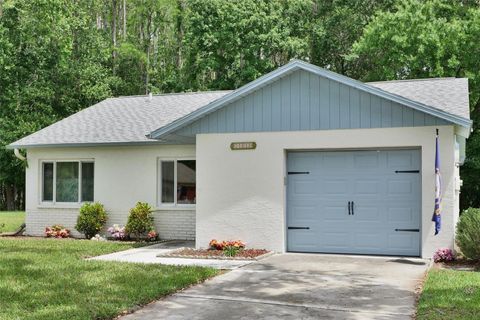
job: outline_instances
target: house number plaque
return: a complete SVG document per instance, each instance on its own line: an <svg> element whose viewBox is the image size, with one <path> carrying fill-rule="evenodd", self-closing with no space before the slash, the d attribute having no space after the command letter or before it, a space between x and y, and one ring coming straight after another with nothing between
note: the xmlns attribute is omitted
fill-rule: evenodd
<svg viewBox="0 0 480 320"><path fill-rule="evenodd" d="M230 145L231 150L251 150L256 149L257 144L255 143L257 142L232 142Z"/></svg>

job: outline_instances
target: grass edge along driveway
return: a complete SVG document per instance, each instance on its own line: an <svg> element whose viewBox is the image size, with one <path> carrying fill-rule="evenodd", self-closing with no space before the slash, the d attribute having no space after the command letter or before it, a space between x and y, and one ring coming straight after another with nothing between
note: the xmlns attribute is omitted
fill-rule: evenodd
<svg viewBox="0 0 480 320"><path fill-rule="evenodd" d="M110 319L136 306L145 304L181 289L203 281L217 274L216 270L210 268L157 265L150 265L96 261L86 261L84 258L132 248L133 244L91 241L87 240L27 238L0 238L0 319Z"/></svg>
<svg viewBox="0 0 480 320"><path fill-rule="evenodd" d="M417 320L450 320L454 319L471 320L476 320L480 319L480 272L470 271L463 271L447 269L431 269L428 273L419 301L417 309Z"/></svg>

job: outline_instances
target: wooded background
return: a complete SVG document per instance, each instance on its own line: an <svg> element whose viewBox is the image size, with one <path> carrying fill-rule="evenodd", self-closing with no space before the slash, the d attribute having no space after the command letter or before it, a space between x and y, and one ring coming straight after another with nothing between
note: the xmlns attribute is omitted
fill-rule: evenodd
<svg viewBox="0 0 480 320"><path fill-rule="evenodd" d="M474 0L238 0L0 0L0 147L0 210L24 209L24 164L14 157L12 150L6 150L3 146L110 96L236 88L286 63L293 58L303 59L321 67L364 81L436 77L469 77L471 110L475 129L467 143L467 160L461 171L464 184L461 195L461 207L480 206L480 140L477 128L480 110L480 1Z"/></svg>

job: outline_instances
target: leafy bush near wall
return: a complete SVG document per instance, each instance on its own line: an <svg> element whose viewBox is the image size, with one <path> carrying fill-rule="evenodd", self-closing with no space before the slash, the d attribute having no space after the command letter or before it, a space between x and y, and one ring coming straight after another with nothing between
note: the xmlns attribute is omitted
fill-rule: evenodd
<svg viewBox="0 0 480 320"><path fill-rule="evenodd" d="M457 224L457 235L456 239L457 243L460 248L463 255L468 259L476 260L480 260L480 208L468 208L467 210L463 211Z"/></svg>
<svg viewBox="0 0 480 320"><path fill-rule="evenodd" d="M77 223L75 227L77 231L84 234L87 239L94 237L105 225L107 221L108 216L106 211L104 207L101 203L96 202L94 203L86 203L81 206L79 215L77 219Z"/></svg>
<svg viewBox="0 0 480 320"><path fill-rule="evenodd" d="M129 215L127 223L125 227L126 232L131 236L138 239L143 236L146 236L149 232L154 230L152 210L149 204L147 203L138 202L135 207L131 209Z"/></svg>

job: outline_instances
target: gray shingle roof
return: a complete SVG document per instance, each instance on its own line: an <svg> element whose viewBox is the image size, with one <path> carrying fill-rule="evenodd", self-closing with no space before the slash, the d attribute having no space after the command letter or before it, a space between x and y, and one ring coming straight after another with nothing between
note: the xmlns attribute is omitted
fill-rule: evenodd
<svg viewBox="0 0 480 320"><path fill-rule="evenodd" d="M38 131L11 144L10 147L21 147L47 145L73 145L107 143L113 144L130 143L149 143L157 142L146 137L150 132L175 120L225 95L231 91L214 91L210 92L154 95L150 102L147 96L140 96L109 98Z"/></svg>
<svg viewBox="0 0 480 320"><path fill-rule="evenodd" d="M366 83L383 90L424 104L450 113L468 119L470 114L469 110L468 79L464 78L431 78L429 79L397 80L392 81L372 82Z"/></svg>
<svg viewBox="0 0 480 320"><path fill-rule="evenodd" d="M177 120L226 95L232 91L213 91L207 92L154 95L151 101L145 96L141 96L110 98L96 104L9 145L10 148L22 148L40 146L116 144L143 143L155 143L156 141L145 137L153 131L166 126ZM444 78L428 79L373 82L367 84L383 90L469 120L468 83L467 79Z"/></svg>

